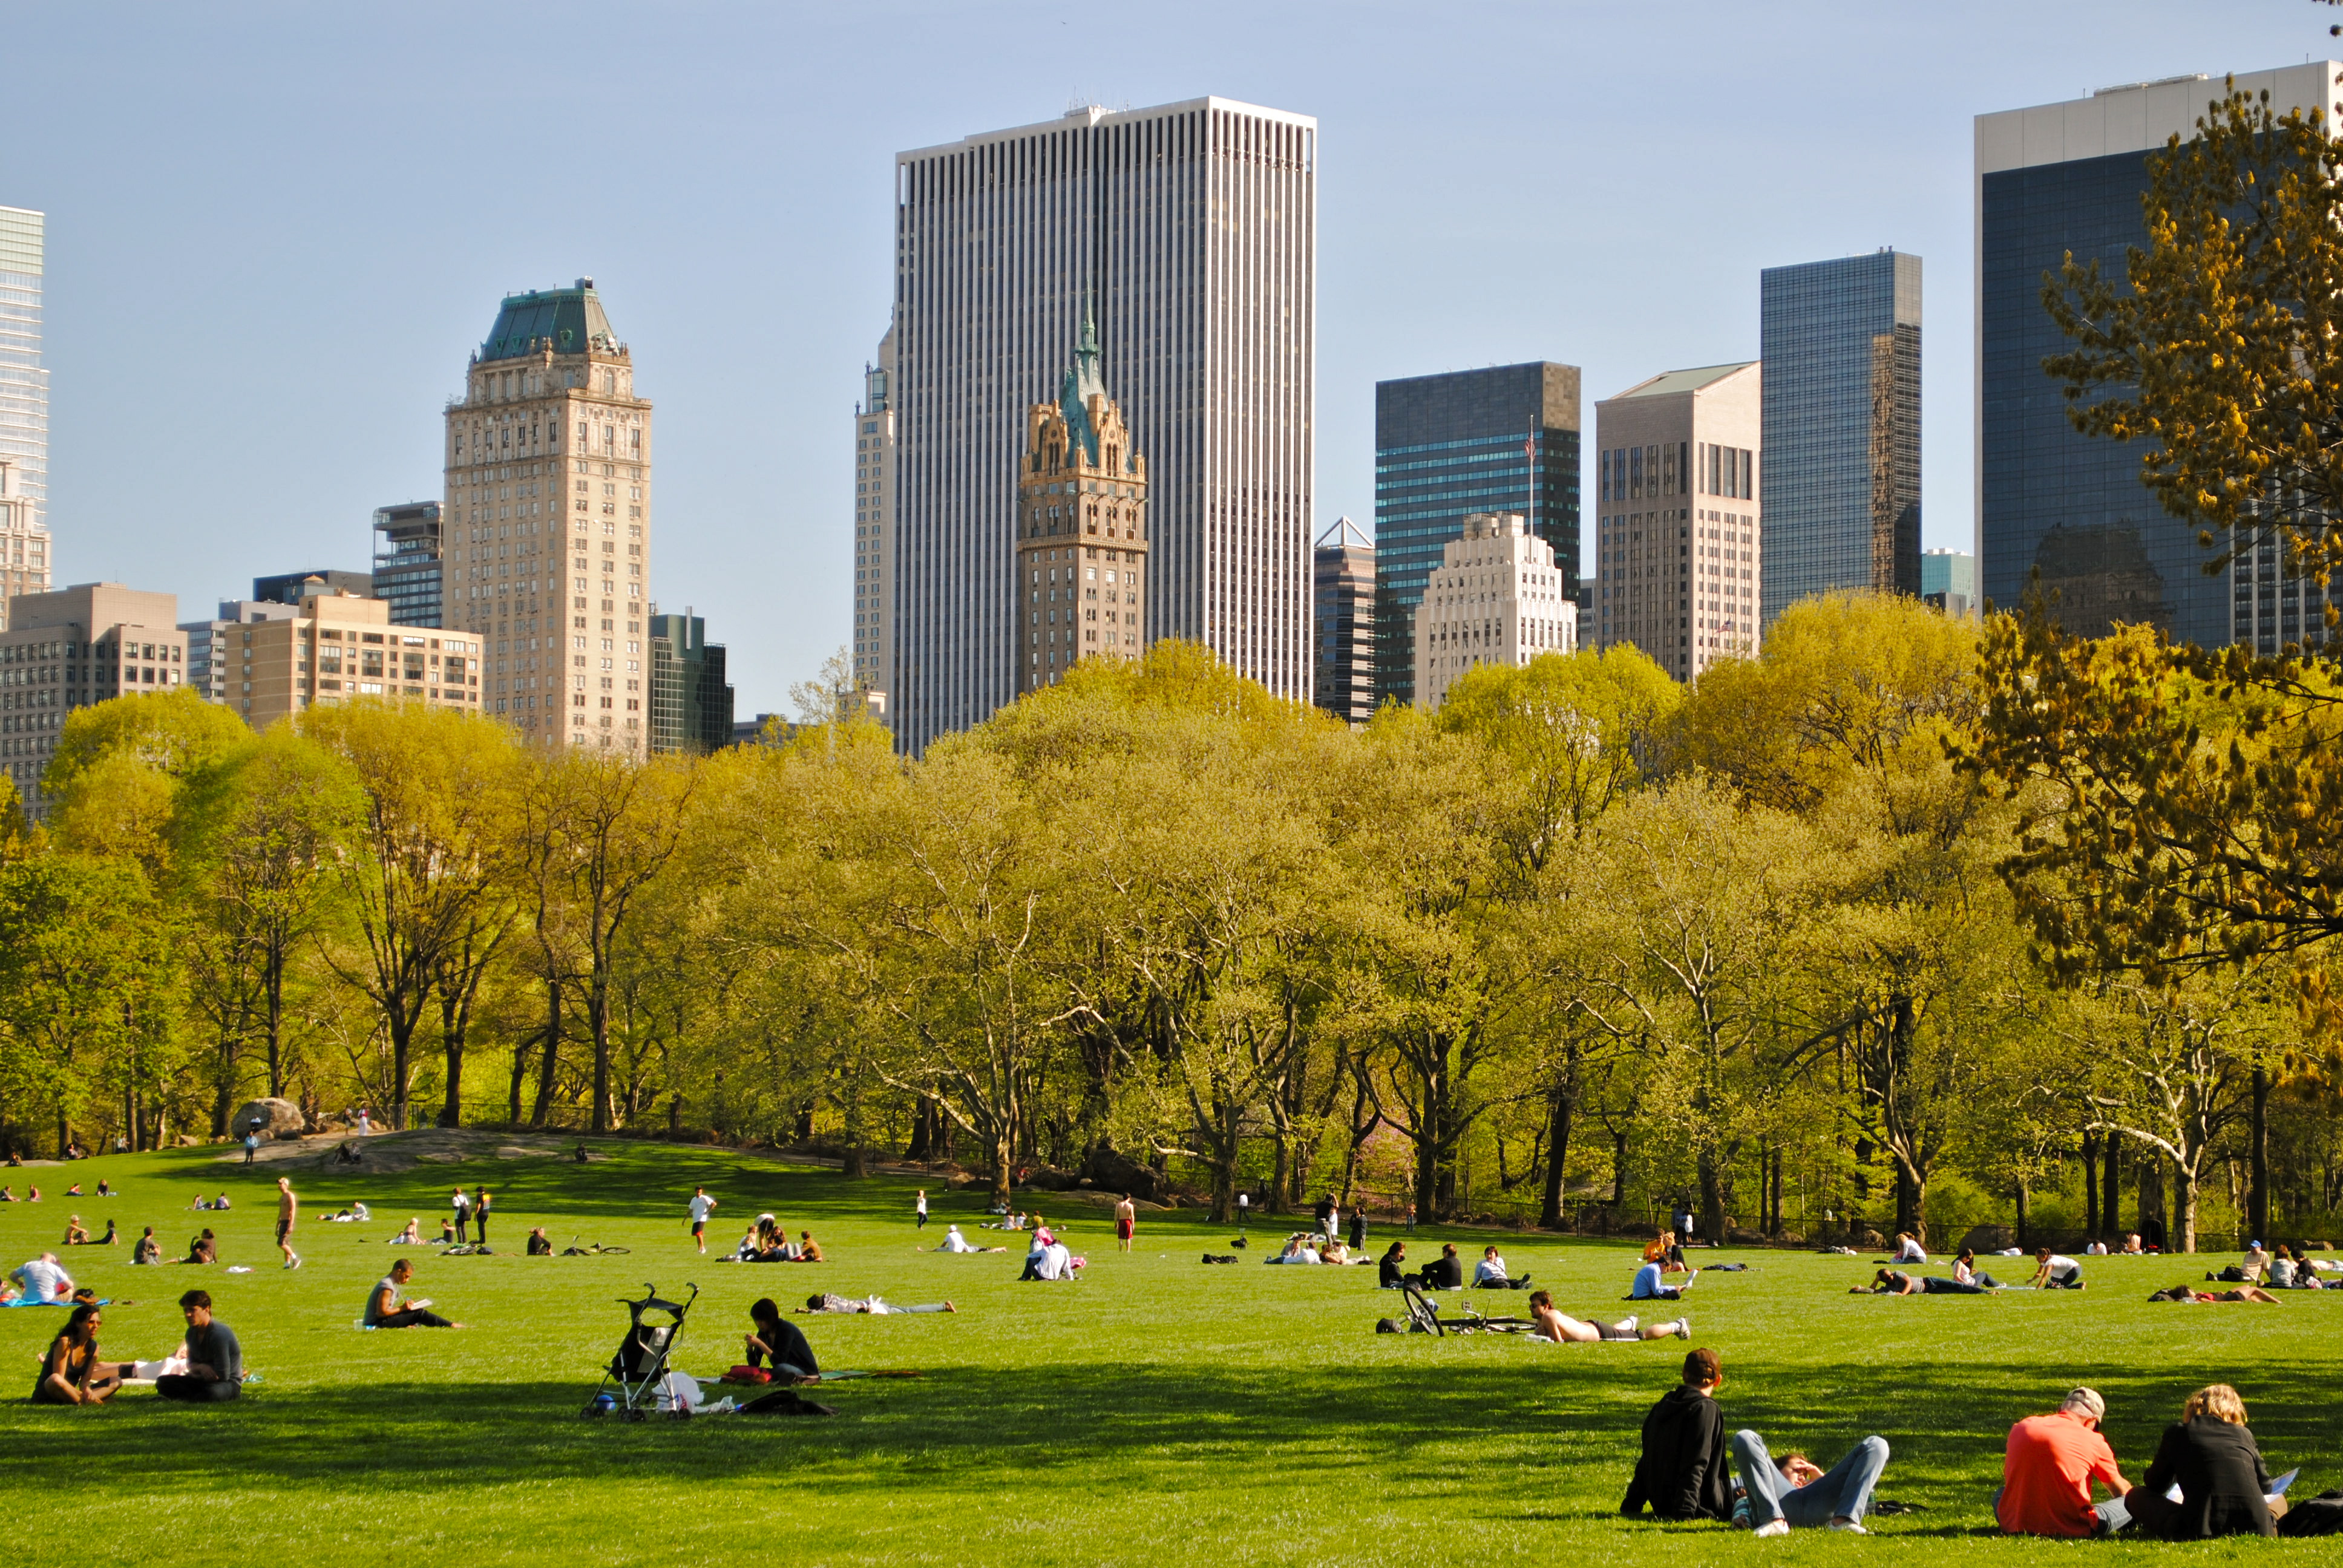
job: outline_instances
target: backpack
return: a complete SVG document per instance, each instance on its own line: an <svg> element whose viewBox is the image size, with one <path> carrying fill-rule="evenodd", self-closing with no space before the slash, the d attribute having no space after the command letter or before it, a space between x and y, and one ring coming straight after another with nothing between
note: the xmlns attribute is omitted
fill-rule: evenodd
<svg viewBox="0 0 2343 1568"><path fill-rule="evenodd" d="M2333 1489L2295 1505L2278 1523L2278 1532L2281 1536L2302 1537L2343 1534L2343 1489Z"/></svg>

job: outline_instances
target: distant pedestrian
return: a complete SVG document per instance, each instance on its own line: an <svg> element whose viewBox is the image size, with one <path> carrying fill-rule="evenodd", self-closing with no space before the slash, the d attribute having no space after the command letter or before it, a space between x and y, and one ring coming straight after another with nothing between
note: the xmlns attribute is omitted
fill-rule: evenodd
<svg viewBox="0 0 2343 1568"><path fill-rule="evenodd" d="M468 1241L468 1231L471 1209L471 1200L459 1184L454 1189L451 1199L452 1216L457 1244L463 1244Z"/></svg>
<svg viewBox="0 0 2343 1568"><path fill-rule="evenodd" d="M699 1252L705 1254L705 1227L708 1218L718 1207L718 1201L707 1194L703 1186L696 1186L689 1205L691 1233Z"/></svg>
<svg viewBox="0 0 2343 1568"><path fill-rule="evenodd" d="M1332 1237L1333 1232L1331 1228L1333 1222L1334 1204L1331 1194L1322 1195L1313 1209L1313 1225L1317 1233Z"/></svg>
<svg viewBox="0 0 2343 1568"><path fill-rule="evenodd" d="M1404 1223L1405 1230L1411 1234L1415 1230L1417 1211L1414 1203L1411 1201L1406 1205Z"/></svg>
<svg viewBox="0 0 2343 1568"><path fill-rule="evenodd" d="M243 1140L244 1154L243 1164L247 1165L253 1164L256 1161L258 1141L256 1123L248 1126Z"/></svg>
<svg viewBox="0 0 2343 1568"><path fill-rule="evenodd" d="M474 1231L477 1241L485 1248L488 1239L488 1221L492 1195L485 1186L478 1186L475 1190L473 1211Z"/></svg>
<svg viewBox="0 0 2343 1568"><path fill-rule="evenodd" d="M920 1190L916 1194L915 1208L917 1222L916 1229L923 1231L928 1219L928 1203L925 1190Z"/></svg>
<svg viewBox="0 0 2343 1568"><path fill-rule="evenodd" d="M1361 1251L1366 1246L1367 1230L1363 1207L1353 1210L1350 1218L1348 1245L1352 1251Z"/></svg>
<svg viewBox="0 0 2343 1568"><path fill-rule="evenodd" d="M1125 1192L1115 1206L1114 1212L1119 1250L1126 1253L1131 1251L1135 1226L1135 1206L1130 1195Z"/></svg>
<svg viewBox="0 0 2343 1568"><path fill-rule="evenodd" d="M298 1201L288 1177L278 1178L279 1198L275 1237L284 1259L283 1268L298 1269L303 1261L292 1246L292 1238L297 1219Z"/></svg>
<svg viewBox="0 0 2343 1568"><path fill-rule="evenodd" d="M1237 1197L1240 1223L1240 1233L1243 1234L1249 1213L1249 1194L1241 1191Z"/></svg>
<svg viewBox="0 0 2343 1568"><path fill-rule="evenodd" d="M357 1112L357 1127L358 1135L362 1137L370 1135L371 1130L369 1112L366 1107L361 1106Z"/></svg>

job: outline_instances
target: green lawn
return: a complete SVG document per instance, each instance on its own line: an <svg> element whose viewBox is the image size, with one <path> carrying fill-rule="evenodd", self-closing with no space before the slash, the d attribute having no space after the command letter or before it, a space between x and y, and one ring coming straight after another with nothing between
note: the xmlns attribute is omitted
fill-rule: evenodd
<svg viewBox="0 0 2343 1568"><path fill-rule="evenodd" d="M305 1270L283 1272L269 1242L273 1179L194 1151L8 1171L48 1191L43 1204L0 1206L5 1267L57 1242L69 1209L132 1235L150 1222L175 1250L204 1221L222 1234L222 1268L134 1270L124 1249L59 1249L75 1277L114 1297L103 1341L109 1356L161 1355L178 1337L177 1292L202 1282L266 1379L237 1406L179 1409L134 1389L103 1410L0 1405L11 1462L0 1470L0 1506L65 1561L192 1563L682 1563L762 1557L795 1563L1684 1562L1786 1553L1803 1561L1874 1559L1885 1543L1802 1533L1785 1543L1617 1518L1642 1410L1674 1382L1681 1344L1541 1347L1508 1338L1376 1337L1373 1322L1396 1307L1365 1269L1202 1268L1200 1252L1225 1250L1226 1229L1148 1215L1133 1255L1120 1256L1098 1211L1063 1207L1091 1276L1076 1285L1016 1283L1021 1258L916 1253L908 1181L856 1181L717 1151L614 1142L607 1163L494 1161L351 1180L303 1173ZM1868 1269L1855 1261L1756 1251L1752 1273L1704 1278L1691 1299L1696 1339L1725 1356L1726 1419L1831 1462L1851 1439L1878 1431L1896 1451L1880 1494L1924 1505L1875 1528L1933 1553L2017 1561L1986 1513L2006 1425L2086 1380L2107 1395L2112 1442L2134 1478L2187 1392L2211 1380L2238 1384L2272 1467L2308 1466L2299 1496L2343 1483L2343 1434L2334 1383L2343 1295L2296 1295L2278 1308L2148 1305L2150 1289L2202 1274L2201 1261L2092 1260L2087 1292L1880 1300L1845 1293ZM645 1282L704 1287L678 1362L708 1375L736 1360L749 1301L816 1290L959 1303L958 1315L799 1319L827 1366L923 1369L924 1380L849 1382L820 1392L840 1416L611 1423L576 1417L626 1322L614 1298ZM1579 1314L1619 1312L1634 1255L1626 1246L1503 1237L1504 1254ZM728 1245L760 1208L817 1233L831 1260L820 1267L721 1265L693 1254L680 1214L695 1181L722 1200L710 1245ZM497 1189L498 1257L447 1259L378 1244L410 1212L435 1223L454 1180ZM470 1326L460 1332L354 1331L365 1291L397 1255L417 1261L413 1291ZM24 1388L62 1312L0 1312L0 1343ZM518 1250L528 1223L633 1248L627 1257L528 1260ZM931 1192L930 1243L947 1219L978 1220L974 1196ZM326 1225L321 1214L356 1197L372 1205L371 1225ZM236 1195L228 1215L186 1213L197 1186ZM61 1198L68 1176L125 1188L114 1200ZM2199 1550L2127 1543L2051 1550L2197 1554ZM2330 1561L2332 1547L2308 1542L2267 1549Z"/></svg>

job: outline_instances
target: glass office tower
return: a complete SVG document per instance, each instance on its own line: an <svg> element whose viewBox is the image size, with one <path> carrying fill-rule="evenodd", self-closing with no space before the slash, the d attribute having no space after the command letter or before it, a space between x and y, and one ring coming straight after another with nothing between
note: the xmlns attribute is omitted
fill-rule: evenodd
<svg viewBox="0 0 2343 1568"><path fill-rule="evenodd" d="M47 438L47 373L42 364L45 216L36 211L0 206L0 629L6 626L7 601L14 597L49 591L51 563L45 518Z"/></svg>
<svg viewBox="0 0 2343 1568"><path fill-rule="evenodd" d="M2141 448L2075 431L2061 385L2042 370L2043 358L2071 347L2043 308L2042 287L2068 254L2121 281L2129 248L2147 244L2140 199L2148 184L2147 157L2172 136L2187 136L2224 85L2199 75L2102 89L2088 98L1976 117L1977 331L1976 511L1983 595L1996 608L2016 608L2037 572L2068 631L2100 636L2117 624L2152 624L2177 639L2213 647L2240 639L2274 651L2280 642L2309 635L2318 623L2318 590L2279 573L2275 550L2251 553L2238 572L2209 578L2194 527L2168 514L2140 479ZM2236 76L2240 91L2269 94L2274 109L2315 108L2332 125L2338 65L2329 61Z"/></svg>
<svg viewBox="0 0 2343 1568"><path fill-rule="evenodd" d="M1560 575L1575 583L1579 575L1581 381L1579 367L1550 362L1531 363L1380 382L1376 405L1375 705L1391 697L1404 704L1414 702L1413 617L1431 572L1441 565L1443 546L1463 537L1467 514L1517 513L1527 518L1530 532L1551 546Z"/></svg>
<svg viewBox="0 0 2343 1568"><path fill-rule="evenodd" d="M1865 588L1916 596L1921 590L1920 442L1921 258L1890 250L1764 270L1761 276L1762 447L1766 457L1765 536L1760 623L1767 628L1790 603L1835 589Z"/></svg>

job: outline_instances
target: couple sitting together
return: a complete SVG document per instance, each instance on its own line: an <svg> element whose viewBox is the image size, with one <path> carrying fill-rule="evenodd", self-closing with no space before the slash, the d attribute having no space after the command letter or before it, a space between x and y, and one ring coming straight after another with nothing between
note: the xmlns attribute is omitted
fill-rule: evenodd
<svg viewBox="0 0 2343 1568"><path fill-rule="evenodd" d="M129 1381L152 1381L161 1398L189 1402L216 1402L237 1399L244 1376L240 1348L233 1332L212 1318L213 1302L207 1292L195 1289L179 1299L187 1333L171 1354L158 1362L108 1362L101 1358L97 1335L104 1322L100 1302L79 1303L43 1359L31 1398L35 1404L103 1405Z"/></svg>
<svg viewBox="0 0 2343 1568"><path fill-rule="evenodd" d="M2177 1422L2167 1428L2141 1485L2127 1483L2100 1428L2106 1415L2103 1397L2087 1386L2072 1389L2056 1412L2022 1420L2009 1432L2005 1453L2005 1482L1994 1503L1997 1521L2005 1533L2072 1538L2110 1534L2128 1528L2164 1541L2206 1540L2228 1535L2295 1533L2280 1524L2288 1506L2268 1475L2237 1390L2222 1383L2197 1390L2186 1400ZM2112 1494L2094 1505L2091 1492L2095 1481Z"/></svg>
<svg viewBox="0 0 2343 1568"><path fill-rule="evenodd" d="M1073 1256L1068 1246L1058 1238L1040 1215L1032 1216L1033 1227L1031 1241L1021 1281L1059 1281L1078 1279L1080 1270L1086 1265L1086 1260Z"/></svg>
<svg viewBox="0 0 2343 1568"><path fill-rule="evenodd" d="M791 1241L783 1227L770 1212L760 1214L743 1237L736 1251L735 1261L748 1262L820 1262L825 1261L821 1248L808 1231L801 1231L799 1241Z"/></svg>

